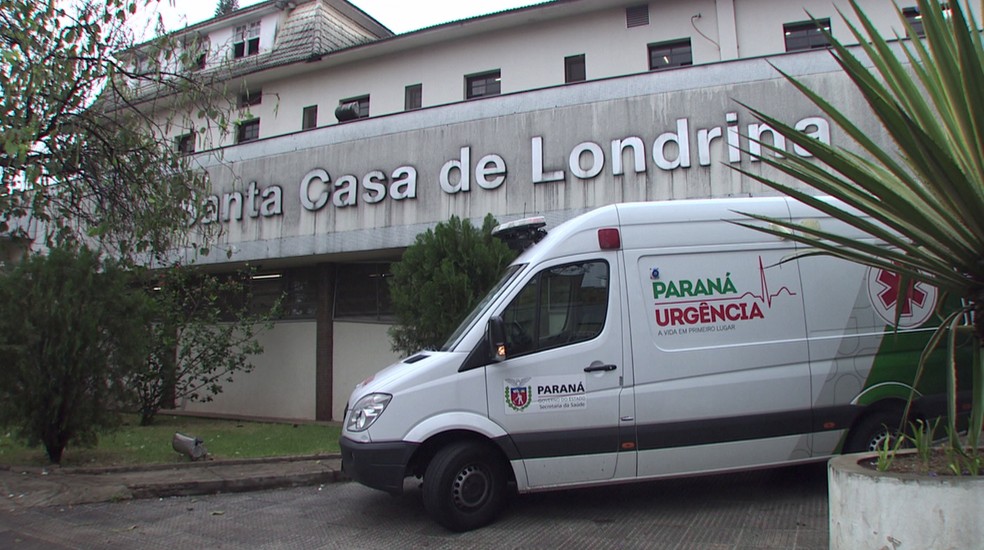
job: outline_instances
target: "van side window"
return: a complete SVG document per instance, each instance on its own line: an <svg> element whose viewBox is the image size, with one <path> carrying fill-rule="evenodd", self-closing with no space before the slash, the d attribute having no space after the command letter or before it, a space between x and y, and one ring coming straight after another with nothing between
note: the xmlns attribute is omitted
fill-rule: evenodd
<svg viewBox="0 0 984 550"><path fill-rule="evenodd" d="M609 265L602 260L568 264L547 269L536 275L506 308L502 315L505 324L507 348L511 357L593 339L601 333L606 319L609 293Z"/></svg>

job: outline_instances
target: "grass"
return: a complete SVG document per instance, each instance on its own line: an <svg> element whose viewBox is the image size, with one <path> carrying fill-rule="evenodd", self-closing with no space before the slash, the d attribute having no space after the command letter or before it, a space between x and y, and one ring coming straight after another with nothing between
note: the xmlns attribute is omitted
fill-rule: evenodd
<svg viewBox="0 0 984 550"><path fill-rule="evenodd" d="M172 449L171 441L175 431L201 438L212 459L233 459L316 454L323 453L338 453L339 427L319 424L290 424L257 422L165 415L158 416L152 426L139 426L139 419L134 415L124 415L123 424L118 431L100 436L97 446L93 448L66 447L61 464L68 467L93 467L180 463L190 460ZM42 447L28 447L13 438L9 430L0 428L0 465L19 466L41 466L50 464Z"/></svg>

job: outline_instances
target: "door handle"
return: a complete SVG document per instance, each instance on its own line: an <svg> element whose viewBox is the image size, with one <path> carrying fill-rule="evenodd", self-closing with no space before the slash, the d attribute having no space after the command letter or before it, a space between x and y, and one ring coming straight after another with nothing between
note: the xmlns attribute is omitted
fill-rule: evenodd
<svg viewBox="0 0 984 550"><path fill-rule="evenodd" d="M584 372L607 372L616 370L617 366L613 364L606 364L594 363L589 366L584 368Z"/></svg>

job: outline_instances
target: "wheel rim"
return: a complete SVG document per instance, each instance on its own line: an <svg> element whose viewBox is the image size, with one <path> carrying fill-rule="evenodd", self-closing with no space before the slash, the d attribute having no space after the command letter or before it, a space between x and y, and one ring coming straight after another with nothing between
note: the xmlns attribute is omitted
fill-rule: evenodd
<svg viewBox="0 0 984 550"><path fill-rule="evenodd" d="M480 507L487 499L491 489L491 481L489 473L478 465L470 465L461 469L455 477L452 487L452 498L456 507L463 510L470 510Z"/></svg>
<svg viewBox="0 0 984 550"><path fill-rule="evenodd" d="M892 436L887 429L883 429L883 430L873 435L868 444L867 451L872 452L876 452L882 449L886 440L892 439ZM893 442L889 442L890 447Z"/></svg>

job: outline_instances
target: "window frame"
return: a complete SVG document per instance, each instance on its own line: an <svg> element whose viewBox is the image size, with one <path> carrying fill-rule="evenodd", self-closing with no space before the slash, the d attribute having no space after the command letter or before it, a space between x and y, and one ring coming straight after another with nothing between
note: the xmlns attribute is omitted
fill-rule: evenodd
<svg viewBox="0 0 984 550"><path fill-rule="evenodd" d="M317 128L318 122L318 105L310 105L302 108L302 121L301 130L307 130Z"/></svg>
<svg viewBox="0 0 984 550"><path fill-rule="evenodd" d="M260 33L261 25L261 21L252 21L235 27L233 46L233 59L239 59L259 54Z"/></svg>
<svg viewBox="0 0 984 550"><path fill-rule="evenodd" d="M182 155L189 155L195 153L195 132L189 132L184 134L179 135L174 138L176 151Z"/></svg>
<svg viewBox="0 0 984 550"><path fill-rule="evenodd" d="M925 32L922 21L922 16L918 6L912 6L908 7L902 8L902 15L910 25L915 33L915 37L922 38L925 36ZM948 3L941 3L940 7L943 13L945 18L949 18L951 13L951 9ZM910 34L909 38L914 38Z"/></svg>
<svg viewBox="0 0 984 550"><path fill-rule="evenodd" d="M807 51L828 48L832 45L820 29L824 29L831 34L831 22L830 18L820 18L820 19L787 23L783 24L784 43L786 52ZM789 43L793 40L793 46ZM802 45L798 42L805 42Z"/></svg>
<svg viewBox="0 0 984 550"><path fill-rule="evenodd" d="M352 103L358 103L356 120L369 118L370 114L370 95L368 94L363 95L340 100L338 106L340 107Z"/></svg>
<svg viewBox="0 0 984 550"><path fill-rule="evenodd" d="M237 124L236 139L236 144L244 143L259 140L260 118L256 117L251 119L242 121ZM253 128L255 128L255 132L253 132Z"/></svg>
<svg viewBox="0 0 984 550"><path fill-rule="evenodd" d="M391 268L393 261L375 261L338 264L335 273L335 285L333 303L332 319L340 322L373 323L395 323L396 317L389 291L389 279L392 275ZM358 300L351 297L371 297L371 300ZM370 302L374 305L370 308L362 307ZM358 288L358 284L364 284L363 288Z"/></svg>
<svg viewBox="0 0 984 550"><path fill-rule="evenodd" d="M464 79L465 89L465 100L470 100L501 95L501 69L486 71L465 75ZM476 84L482 83L482 93L476 93Z"/></svg>
<svg viewBox="0 0 984 550"><path fill-rule="evenodd" d="M420 83L405 86L405 95L404 110L407 111L416 110L422 108L422 84Z"/></svg>
<svg viewBox="0 0 984 550"><path fill-rule="evenodd" d="M647 44L648 62L649 71L656 71L693 65L693 51L691 37L684 38L654 43ZM658 64L654 63L654 59L661 57L667 61L662 64Z"/></svg>
<svg viewBox="0 0 984 550"><path fill-rule="evenodd" d="M240 94L238 98L237 104L239 108L246 108L262 104L262 89L258 89L256 90L247 90Z"/></svg>
<svg viewBox="0 0 984 550"><path fill-rule="evenodd" d="M565 76L565 83L573 83L586 81L586 58L585 54L576 54L578 55L567 56L564 58Z"/></svg>

